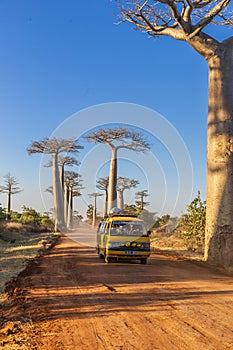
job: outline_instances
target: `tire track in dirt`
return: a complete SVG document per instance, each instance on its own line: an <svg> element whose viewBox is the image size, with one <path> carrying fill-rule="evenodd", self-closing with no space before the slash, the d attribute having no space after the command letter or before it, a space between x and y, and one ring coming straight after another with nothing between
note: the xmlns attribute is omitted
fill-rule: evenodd
<svg viewBox="0 0 233 350"><path fill-rule="evenodd" d="M14 305L5 313L9 321L28 319L32 320L22 325L21 330L14 336L7 336L8 345L16 345L16 339L23 337L31 340L24 341L25 349L42 350L152 350L225 350L230 349L233 343L233 318L231 317L233 305L233 281L231 277L217 274L211 270L177 258L153 254L149 260L149 264L145 266L132 262L106 264L98 258L94 250L63 237L61 242L47 255L43 257L30 273L21 277L17 284L18 291L13 297ZM21 344L18 349L24 349Z"/></svg>

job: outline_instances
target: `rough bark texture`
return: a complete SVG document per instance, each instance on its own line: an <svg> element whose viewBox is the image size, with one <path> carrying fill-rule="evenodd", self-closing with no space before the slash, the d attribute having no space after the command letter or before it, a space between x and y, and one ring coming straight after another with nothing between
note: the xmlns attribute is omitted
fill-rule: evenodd
<svg viewBox="0 0 233 350"><path fill-rule="evenodd" d="M10 214L11 210L11 190L9 189L8 193L8 197L7 210L7 214Z"/></svg>
<svg viewBox="0 0 233 350"><path fill-rule="evenodd" d="M124 204L123 191L118 191L118 208L122 209L123 211L124 207Z"/></svg>
<svg viewBox="0 0 233 350"><path fill-rule="evenodd" d="M64 197L64 219L67 226L68 210L69 194L69 188L68 190L67 186L65 186Z"/></svg>
<svg viewBox="0 0 233 350"><path fill-rule="evenodd" d="M114 147L112 147L112 156L110 166L109 179L108 198L108 213L112 208L117 206L117 193L116 189L117 181L117 149Z"/></svg>
<svg viewBox="0 0 233 350"><path fill-rule="evenodd" d="M55 152L52 156L53 172L53 186L54 204L55 224L55 231L63 231L65 228L64 217L63 200L62 195L60 178L59 173L58 161L58 157L56 153Z"/></svg>
<svg viewBox="0 0 233 350"><path fill-rule="evenodd" d="M209 72L209 106L208 121L207 160L207 212L205 257L211 264L224 266L228 270L233 269L233 163L232 157L233 144L233 35L222 43L208 34L210 24L233 27L232 4L231 0L201 1L192 1L188 0L182 1L163 0L155 1L149 0L145 1L141 0L119 1L124 4L120 6L123 21L127 21L135 25L137 29L155 37L163 35L172 37L177 40L185 41L208 62Z"/></svg>
<svg viewBox="0 0 233 350"><path fill-rule="evenodd" d="M208 60L209 70L209 102L208 125L207 158L207 212L205 259L212 264L224 266L227 269L233 269L233 190L232 192L233 184L233 85L233 37L219 44L218 51Z"/></svg>
<svg viewBox="0 0 233 350"><path fill-rule="evenodd" d="M107 188L104 192L104 205L103 212L103 216L107 215L108 207L107 209L108 203L108 192Z"/></svg>
<svg viewBox="0 0 233 350"><path fill-rule="evenodd" d="M68 206L67 223L67 227L68 229L72 229L73 223L73 195L71 187L68 191L69 193L67 206Z"/></svg>
<svg viewBox="0 0 233 350"><path fill-rule="evenodd" d="M96 216L96 207L97 203L96 205L97 199L96 201L96 196L94 196L94 202L93 211L93 215L92 226L94 227L95 226Z"/></svg>

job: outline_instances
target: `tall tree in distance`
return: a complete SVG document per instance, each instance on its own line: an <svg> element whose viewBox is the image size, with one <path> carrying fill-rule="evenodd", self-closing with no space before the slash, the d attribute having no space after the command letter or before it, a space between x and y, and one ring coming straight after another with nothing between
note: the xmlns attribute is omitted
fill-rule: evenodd
<svg viewBox="0 0 233 350"><path fill-rule="evenodd" d="M5 175L4 178L5 185L1 186L0 187L0 192L7 193L7 217L10 215L11 209L12 195L17 194L23 191L18 185L20 185L15 177L10 175L10 173L9 173Z"/></svg>
<svg viewBox="0 0 233 350"><path fill-rule="evenodd" d="M116 188L118 192L118 208L122 209L123 211L124 207L124 191L128 189L134 188L140 183L136 180L123 177L118 177L117 180L117 184Z"/></svg>
<svg viewBox="0 0 233 350"><path fill-rule="evenodd" d="M74 153L79 151L80 147L77 143L77 141L72 139L44 138L44 139L40 141L36 141L32 142L31 146L29 146L27 150L29 155L37 153L50 154L52 157L53 182L53 197L54 201L55 231L62 231L66 230L66 227L64 217L64 201L61 181L60 177L59 166L58 158L61 153Z"/></svg>
<svg viewBox="0 0 233 350"><path fill-rule="evenodd" d="M64 181L65 189L64 194L65 192L64 201L64 212L66 225L68 229L72 229L73 223L73 198L76 197L81 196L81 189L83 189L81 177L81 175L76 172L72 171L65 171L64 176Z"/></svg>
<svg viewBox="0 0 233 350"><path fill-rule="evenodd" d="M95 143L106 144L111 150L111 158L109 174L108 202L108 212L117 205L117 192L116 188L117 182L117 152L121 149L126 149L131 150L137 152L144 152L148 150L150 146L141 133L125 128L118 127L120 128L104 129L100 129L86 136L86 139L90 141Z"/></svg>
<svg viewBox="0 0 233 350"><path fill-rule="evenodd" d="M89 194L89 198L90 197L94 198L94 202L92 216L92 226L94 227L96 222L97 206L97 197L102 196L102 194L98 192L94 192L94 193Z"/></svg>
<svg viewBox="0 0 233 350"><path fill-rule="evenodd" d="M110 177L106 177L104 178L99 178L101 179L97 180L97 184L96 187L99 189L104 191L104 202L103 213L103 217L108 214L107 213L108 194L109 178Z"/></svg>
<svg viewBox="0 0 233 350"><path fill-rule="evenodd" d="M211 35L208 29L208 25L233 27L232 1L228 0L159 0L155 1L149 0L138 0L126 1L120 0L121 20L132 23L139 30L152 37L163 36L168 36L187 43L206 60L209 70L209 94L207 152L207 199L206 226L205 259L214 265L220 265L228 269L233 269L233 154L233 90L232 86L233 78L233 37L231 31L229 37L221 42Z"/></svg>
<svg viewBox="0 0 233 350"><path fill-rule="evenodd" d="M144 207L150 204L148 203L150 202L146 202L145 203L144 198L149 196L148 191L149 190L144 190L140 191L136 193L136 198L139 200L136 200L136 204L143 212Z"/></svg>

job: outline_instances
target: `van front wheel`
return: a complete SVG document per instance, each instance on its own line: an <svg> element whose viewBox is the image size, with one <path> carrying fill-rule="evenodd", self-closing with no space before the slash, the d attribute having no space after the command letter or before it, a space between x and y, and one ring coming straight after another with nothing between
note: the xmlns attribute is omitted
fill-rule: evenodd
<svg viewBox="0 0 233 350"><path fill-rule="evenodd" d="M140 258L140 263L143 264L147 264L147 258L142 258L141 260Z"/></svg>
<svg viewBox="0 0 233 350"><path fill-rule="evenodd" d="M105 262L107 263L111 263L112 262L112 258L111 258L107 256L105 256Z"/></svg>
<svg viewBox="0 0 233 350"><path fill-rule="evenodd" d="M104 255L101 253L100 252L99 246L97 249L97 253L100 259L104 259Z"/></svg>

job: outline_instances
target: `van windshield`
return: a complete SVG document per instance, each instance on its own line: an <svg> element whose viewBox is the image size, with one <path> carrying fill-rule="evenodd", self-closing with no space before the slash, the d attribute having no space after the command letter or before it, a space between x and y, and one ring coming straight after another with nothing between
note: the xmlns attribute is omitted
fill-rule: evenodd
<svg viewBox="0 0 233 350"><path fill-rule="evenodd" d="M125 236L141 236L145 234L145 227L143 222L137 221L139 222L133 221L135 222L129 221L113 221L111 225L110 234L112 236L116 236L120 235Z"/></svg>

